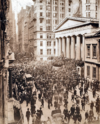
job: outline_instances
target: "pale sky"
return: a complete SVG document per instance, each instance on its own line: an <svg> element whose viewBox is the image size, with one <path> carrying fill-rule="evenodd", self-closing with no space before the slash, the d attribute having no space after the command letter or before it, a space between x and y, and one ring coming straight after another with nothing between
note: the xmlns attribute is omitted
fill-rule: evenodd
<svg viewBox="0 0 100 124"><path fill-rule="evenodd" d="M30 6L34 4L32 0L11 0L12 2L12 8L15 14L15 18L17 22L17 15L20 11L22 6L24 9L26 6L26 5ZM17 25L16 24L16 26L17 26Z"/></svg>

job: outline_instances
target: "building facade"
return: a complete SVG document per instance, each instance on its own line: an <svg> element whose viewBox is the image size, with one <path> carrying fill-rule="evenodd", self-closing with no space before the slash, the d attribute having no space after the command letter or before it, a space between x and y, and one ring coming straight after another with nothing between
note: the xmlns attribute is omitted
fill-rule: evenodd
<svg viewBox="0 0 100 124"><path fill-rule="evenodd" d="M9 43L11 43L11 36L13 37L12 33L13 33L12 27L14 26L10 23L13 19L13 16L11 19L12 11L12 7L11 0L6 1L2 1L1 3L1 0L0 0L1 16L0 15L1 20L0 27L0 49L1 47L0 52L0 123L2 124L6 124L10 123L8 121L8 101L9 91L9 87L10 87L8 79L9 79L9 74L8 70L9 66ZM2 18L2 13L3 15L4 18ZM5 21L6 19L6 23ZM12 44L11 45L12 47Z"/></svg>
<svg viewBox="0 0 100 124"><path fill-rule="evenodd" d="M90 4L91 8L90 6L91 14L93 9L93 11L96 15L97 13L97 1L94 2L94 3L90 0L91 1L81 0L47 0L33 0L34 2L34 16L36 17L35 24L34 37L35 53L37 57L37 60L47 60L48 56L51 56L57 54L55 38L55 33L53 33L53 31L62 20L66 17L73 17L71 16L80 17L89 17L94 18L97 16L95 15L93 16L92 14L89 16L87 16L87 5ZM85 15L84 13L85 10ZM85 3L89 3L87 4ZM93 4L92 6L92 2ZM95 5L95 9L94 7Z"/></svg>
<svg viewBox="0 0 100 124"><path fill-rule="evenodd" d="M16 40L16 25L15 14L12 9L12 2L10 2L10 6L9 11L7 17L7 18L9 21L8 20L8 25L6 30L8 31L7 34L10 40L10 47L14 53L16 50L16 46L15 48Z"/></svg>
<svg viewBox="0 0 100 124"><path fill-rule="evenodd" d="M65 0L58 0L60 1L56 0L34 0L34 17L36 18L34 22L34 45L35 47L34 51L36 58L36 60L47 60L48 56L54 56L56 53L55 35L53 32L53 30L65 16Z"/></svg>
<svg viewBox="0 0 100 124"><path fill-rule="evenodd" d="M24 52L24 23L25 11L26 13L25 9L22 8L20 12L19 14L18 12L18 24L17 22L18 26L18 40L19 52Z"/></svg>
<svg viewBox="0 0 100 124"><path fill-rule="evenodd" d="M86 18L70 17L69 18L65 18L58 26L55 30L56 45L57 53L56 51L56 56L60 56L62 53L63 52L65 57L68 58L74 59L77 60L83 60L83 61L85 60L85 56L84 51L85 39L84 35L88 33L90 33L94 31L98 28L99 21L95 19Z"/></svg>
<svg viewBox="0 0 100 124"><path fill-rule="evenodd" d="M28 50L32 57L36 57L34 55L34 29L33 31L34 27L34 12L33 14L34 10L34 6L31 6L31 8L29 14L29 20L28 33Z"/></svg>
<svg viewBox="0 0 100 124"><path fill-rule="evenodd" d="M57 52L56 51L55 33L53 31L57 26L58 25L63 21L65 17L86 17L97 18L97 11L98 7L97 2L96 0L93 2L93 0L33 0L34 3L33 18L34 27L31 27L34 29L30 29L31 31L27 30L29 19L28 21L29 16L25 16L27 15L29 11L29 7L26 7L26 9L22 9L20 13L18 15L18 38L20 49L21 50L25 52L25 50L27 47L27 43L33 44L33 43L31 43L29 39L26 37L29 35L30 37L30 34L27 33L31 32L33 30L34 41L31 41L35 43L34 44L34 55L36 56L36 60L47 60L48 56L55 56ZM27 41L29 40L29 42L26 43L26 39ZM94 14L91 14L92 13Z"/></svg>
<svg viewBox="0 0 100 124"><path fill-rule="evenodd" d="M86 34L85 37L85 74L84 72L85 78L86 78L90 81L92 81L96 80L100 81L100 27L99 29L94 32L95 33Z"/></svg>
<svg viewBox="0 0 100 124"><path fill-rule="evenodd" d="M83 17L93 18L97 18L98 12L98 1L100 0L82 0L82 13Z"/></svg>

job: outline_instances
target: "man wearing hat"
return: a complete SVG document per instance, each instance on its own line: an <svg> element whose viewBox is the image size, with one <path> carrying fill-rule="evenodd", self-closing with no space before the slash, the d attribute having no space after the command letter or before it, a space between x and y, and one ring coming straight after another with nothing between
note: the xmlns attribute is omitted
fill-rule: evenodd
<svg viewBox="0 0 100 124"><path fill-rule="evenodd" d="M68 124L70 123L71 112L69 111L67 115L68 119Z"/></svg>
<svg viewBox="0 0 100 124"><path fill-rule="evenodd" d="M30 114L29 107L26 112L26 116L28 123L29 124Z"/></svg>
<svg viewBox="0 0 100 124"><path fill-rule="evenodd" d="M73 104L70 110L71 110L71 114L73 117L75 110L75 106Z"/></svg>
<svg viewBox="0 0 100 124"><path fill-rule="evenodd" d="M78 118L77 119L78 115L77 117L77 112L75 111L73 115L73 119L75 124L76 124L76 122Z"/></svg>
<svg viewBox="0 0 100 124"><path fill-rule="evenodd" d="M77 114L81 113L80 112L80 108L77 104L76 109Z"/></svg>

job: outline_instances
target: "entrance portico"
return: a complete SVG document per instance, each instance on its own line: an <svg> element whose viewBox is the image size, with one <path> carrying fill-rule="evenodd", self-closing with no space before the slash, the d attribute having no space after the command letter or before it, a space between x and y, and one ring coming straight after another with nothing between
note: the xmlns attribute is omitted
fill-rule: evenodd
<svg viewBox="0 0 100 124"><path fill-rule="evenodd" d="M84 36L85 34L93 32L96 29L94 28L98 28L98 20L94 19L78 18L71 17L69 18L64 19L64 21L59 24L57 28L56 28L54 32L55 32L55 33L57 48L56 56L60 56L63 51L65 57L68 58L79 60L83 60L84 62L84 49L85 51L84 46Z"/></svg>

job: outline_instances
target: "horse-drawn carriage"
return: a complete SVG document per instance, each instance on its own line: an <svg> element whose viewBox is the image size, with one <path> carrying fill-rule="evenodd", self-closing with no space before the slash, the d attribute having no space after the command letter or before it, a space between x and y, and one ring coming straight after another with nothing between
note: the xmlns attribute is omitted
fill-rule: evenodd
<svg viewBox="0 0 100 124"><path fill-rule="evenodd" d="M52 118L53 124L64 124L63 117L62 113L61 115L61 110L53 110L51 114Z"/></svg>

